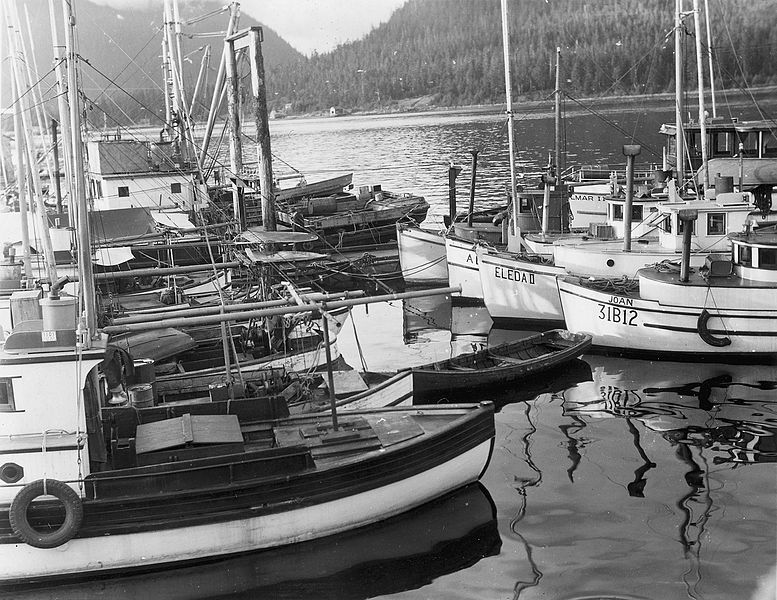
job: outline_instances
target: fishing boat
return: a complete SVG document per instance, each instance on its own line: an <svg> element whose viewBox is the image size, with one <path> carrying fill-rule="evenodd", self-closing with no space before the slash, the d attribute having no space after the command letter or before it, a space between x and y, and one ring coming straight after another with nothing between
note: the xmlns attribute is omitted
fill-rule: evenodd
<svg viewBox="0 0 777 600"><path fill-rule="evenodd" d="M565 330L555 329L515 341L494 346L475 352L463 354L452 358L411 368L414 392L418 394L430 391L471 389L479 389L495 385L507 385L520 379L552 368L582 355L591 346L591 338L587 335L573 334Z"/></svg>
<svg viewBox="0 0 777 600"><path fill-rule="evenodd" d="M775 213L755 211L752 193L720 193L713 199L668 202L649 200L632 204L629 199L608 198L608 225L592 228L593 233L587 236L571 235L555 239L550 246L551 254L501 251L485 246L477 247L480 279L487 308L496 322L529 321L558 324L564 320L556 282L557 277L567 275L591 277L634 277L639 269L657 263L679 263L682 248L683 230L679 215L683 210L696 209L699 217L692 231L690 261L692 267L701 267L710 252L724 252L730 249L728 234L742 231L746 226L762 227L774 222ZM627 225L636 235L617 238L616 224L623 231L623 213L630 208L632 216L643 219L634 227ZM621 215L620 221L616 221L616 212Z"/></svg>
<svg viewBox="0 0 777 600"><path fill-rule="evenodd" d="M397 223L397 239L400 267L404 281L409 284L428 284L436 282L448 283L448 270L443 229L436 230L428 227L404 223Z"/></svg>
<svg viewBox="0 0 777 600"><path fill-rule="evenodd" d="M698 213L690 209L679 214L685 225L686 243L680 268L668 268L664 265L639 270L635 281L595 278L561 277L557 281L564 316L568 330L592 335L594 347L625 353L694 357L738 357L757 362L773 360L777 349L777 311L774 306L777 239L772 228L761 228L730 235L732 247L729 255L715 253L708 255L704 267L692 271L688 263L690 230Z"/></svg>
<svg viewBox="0 0 777 600"><path fill-rule="evenodd" d="M5 565L0 576L1 585L142 570L146 571L297 543L348 531L395 516L477 481L488 466L494 442L493 404L485 403L441 407L392 408L290 417L282 404L229 398L207 402L182 400L165 406L113 406L109 393L125 376L108 336L132 330L132 324L99 328L88 225L88 203L81 152L75 152L73 200L77 207L78 297L62 294L59 279L53 279L49 296L39 302L43 318L16 324L0 350L0 450L4 458L0 471L0 560ZM76 52L68 52L69 98L73 148L82 148ZM201 316L198 325L266 315L262 311ZM68 48L75 48L75 18L72 4L63 4ZM307 304L280 312L317 312L327 322L327 304ZM168 324L158 322L145 325L147 329L164 329Z"/></svg>
<svg viewBox="0 0 777 600"><path fill-rule="evenodd" d="M30 600L56 596L60 600L104 599L129 600L145 597L163 597L167 600L208 600L226 594L273 596L281 595L338 598L364 598L419 589L434 579L463 569L499 552L501 545L494 503L487 490L480 484L473 484L412 511L372 526L279 549L251 552L202 564L189 565L158 572L99 578L52 586L16 587L13 591L15 600Z"/></svg>
<svg viewBox="0 0 777 600"><path fill-rule="evenodd" d="M6 583L165 567L171 564L291 544L349 530L394 516L477 480L488 464L494 437L493 408L490 404L407 409L386 409L340 414L336 424L320 415L272 418L273 406L250 400L178 403L170 407L112 407L106 403L102 367L106 351L105 335L93 340L90 349L76 348L76 330L72 327L11 333L0 356L0 377L6 409L1 425L0 443L5 461L0 473L0 555L5 565L0 581ZM49 380L55 379L62 393L51 394ZM40 366L45 366L49 378L40 378ZM43 495L53 495L57 500L40 500Z"/></svg>

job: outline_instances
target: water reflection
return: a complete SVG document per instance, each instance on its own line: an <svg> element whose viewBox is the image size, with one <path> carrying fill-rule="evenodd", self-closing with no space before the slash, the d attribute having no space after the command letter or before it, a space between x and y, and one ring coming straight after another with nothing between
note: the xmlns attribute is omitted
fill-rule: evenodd
<svg viewBox="0 0 777 600"><path fill-rule="evenodd" d="M605 417L612 416L639 420L654 431L658 431L672 445L710 448L713 464L738 463L777 462L777 366L702 364L663 361L655 362L603 357L597 357L591 385L571 388L564 394L564 414Z"/></svg>
<svg viewBox="0 0 777 600"><path fill-rule="evenodd" d="M424 341L423 333L438 330L451 330L451 295L440 295L406 299L402 300L403 314L403 340L406 345Z"/></svg>
<svg viewBox="0 0 777 600"><path fill-rule="evenodd" d="M516 490L519 494L520 502L518 510L510 523L510 529L515 538L524 546L526 555L531 568L531 578L527 580L518 580L514 587L514 597L518 598L526 589L538 586L543 574L533 556L533 547L526 538L519 532L519 524L526 515L528 498L527 497L527 490L540 485L542 481L542 472L535 464L532 456L531 439L537 430L532 417L532 411L537 410L527 402L524 407L524 414L527 425L526 431L521 437L522 456L526 464L532 472L531 476L517 478Z"/></svg>
<svg viewBox="0 0 777 600"><path fill-rule="evenodd" d="M349 533L295 545L279 550L258 552L190 567L48 588L13 590L13 597L22 600L43 599L74 600L103 598L112 600L144 598L186 599L225 598L306 598L359 599L417 589L446 574L470 567L482 559L499 553L501 542L497 527L495 506L487 490L481 484L474 484L402 516Z"/></svg>

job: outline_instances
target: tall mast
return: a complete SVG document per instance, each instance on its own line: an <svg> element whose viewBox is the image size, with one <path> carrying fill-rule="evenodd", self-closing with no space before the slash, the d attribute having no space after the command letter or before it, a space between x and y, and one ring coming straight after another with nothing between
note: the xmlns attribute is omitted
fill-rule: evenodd
<svg viewBox="0 0 777 600"><path fill-rule="evenodd" d="M509 35L508 13L507 0L501 0L502 31L505 81L507 122L508 132L509 160L511 195L511 202L517 203L516 177L515 172L514 143L514 135L510 68ZM513 205L513 209L516 210L518 206ZM452 220L456 216L452 214L451 216Z"/></svg>
<svg viewBox="0 0 777 600"><path fill-rule="evenodd" d="M57 20L54 0L49 0L49 12L54 55L56 80L57 84L57 98L59 119L62 135L62 144L66 189L72 189L73 168L72 156L69 107L66 93L67 93L66 75L64 65L64 55L65 48L60 41L58 29L56 25ZM68 193L68 214L72 220L75 213L75 208L73 204L73 195Z"/></svg>
<svg viewBox="0 0 777 600"><path fill-rule="evenodd" d="M163 80L165 99L165 123L164 130L170 140L172 138L173 104L173 90L172 92L173 80L169 44L167 32L168 30L168 5L167 0L165 0L163 16L162 55L162 64Z"/></svg>
<svg viewBox="0 0 777 600"><path fill-rule="evenodd" d="M0 117L0 187L5 188L9 182L8 174L6 170L5 147L3 140L2 121ZM4 51L5 47L5 41L7 34L0 37L0 107L6 106L3 100L4 67L6 55ZM0 30L8 32L4 21L4 11L0 9Z"/></svg>
<svg viewBox="0 0 777 600"><path fill-rule="evenodd" d="M21 111L21 120L23 129L21 138L17 139L17 144L24 144L27 161L27 168L23 169L23 173L29 173L32 186L30 190L37 210L37 214L40 221L40 237L43 247L48 277L52 285L57 279L57 273L45 205L42 195L42 187L37 167L34 149L31 143L25 143L24 134L33 131L28 115L28 111L33 110L31 106L33 101L30 95L25 95L27 108ZM16 89L20 92L24 87L23 83L24 79L18 63L22 58L23 49L17 45L17 36L21 38L21 31L18 27L18 14L6 14L8 19L16 17L15 29L17 34L9 36L10 47L14 58L12 62L13 76L16 83Z"/></svg>
<svg viewBox="0 0 777 600"><path fill-rule="evenodd" d="M14 104L14 134L16 142L17 184L19 199L20 218L22 242L22 252L25 276L29 282L33 277L31 262L28 217L28 208L26 196L26 186L24 150L24 137L21 113L22 109L20 101ZM11 77L13 97L20 98L20 90L14 77Z"/></svg>
<svg viewBox="0 0 777 600"><path fill-rule="evenodd" d="M561 84L560 73L560 62L561 52L560 47L556 47L556 54L555 90L555 131L554 144L555 156L556 176L557 182L560 182L562 165L561 162Z"/></svg>
<svg viewBox="0 0 777 600"><path fill-rule="evenodd" d="M220 61L217 73L207 122L200 153L200 163L204 164L206 159L209 146L219 107L223 100L223 95L227 88L225 86L225 73L228 63L229 44L225 43L223 48L221 61ZM230 37L237 29L239 18L239 3L233 2L229 5L230 15L225 37Z"/></svg>
<svg viewBox="0 0 777 600"><path fill-rule="evenodd" d="M702 158L702 171L703 185L701 193L703 198L705 193L709 186L709 176L706 128L706 115L704 97L704 71L701 41L701 16L699 6L699 0L693 0L696 56L698 87L698 116L700 127L700 142Z"/></svg>
<svg viewBox="0 0 777 600"><path fill-rule="evenodd" d="M40 76L35 55L35 49L27 4L24 8L26 28L26 41L24 35L20 36L20 46L24 53L26 65L26 70L30 88L34 99L35 107L35 112L40 138L45 156L46 166L51 182L54 176L54 166L51 154L48 151L46 140L49 132L48 125L49 119L47 114L39 79ZM17 15L20 34L22 31L22 24L21 15Z"/></svg>
<svg viewBox="0 0 777 600"><path fill-rule="evenodd" d="M712 109L712 116L717 118L717 111L715 93L715 81L713 65L712 44L709 5L708 0L704 0L707 44L707 54L709 66L710 89L711 89L710 93Z"/></svg>
<svg viewBox="0 0 777 600"><path fill-rule="evenodd" d="M73 172L74 177L71 192L76 209L78 264L81 290L88 336L84 343L88 345L96 331L96 303L89 231L88 208L84 175L83 152L80 119L80 103L78 89L75 38L76 17L73 2L64 1L63 8L66 26L66 48L68 83L68 93L70 108L70 123L72 140Z"/></svg>
<svg viewBox="0 0 777 600"><path fill-rule="evenodd" d="M683 58L682 45L683 40L682 33L683 25L682 16L683 0L675 0L675 112L676 134L676 160L677 182L678 189L683 187L684 179L685 142L683 128L683 75L682 62Z"/></svg>

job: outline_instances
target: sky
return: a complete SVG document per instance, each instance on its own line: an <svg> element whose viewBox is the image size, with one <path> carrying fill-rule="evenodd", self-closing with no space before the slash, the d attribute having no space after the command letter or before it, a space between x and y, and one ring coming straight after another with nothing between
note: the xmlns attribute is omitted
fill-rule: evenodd
<svg viewBox="0 0 777 600"><path fill-rule="evenodd" d="M249 15L264 25L272 29L297 50L308 56L314 51L322 53L333 49L339 44L360 39L375 27L388 20L393 12L407 0L242 0L240 4L241 12ZM106 4L122 9L162 3L158 0L93 0L100 4ZM179 0L181 5L187 0Z"/></svg>

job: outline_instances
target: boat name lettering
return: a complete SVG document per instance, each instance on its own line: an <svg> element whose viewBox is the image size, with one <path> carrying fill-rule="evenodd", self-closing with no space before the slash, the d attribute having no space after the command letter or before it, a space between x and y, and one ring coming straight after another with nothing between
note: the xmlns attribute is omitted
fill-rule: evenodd
<svg viewBox="0 0 777 600"><path fill-rule="evenodd" d="M594 201L602 199L598 196L590 195L577 194L573 194L571 198L572 200L579 201Z"/></svg>
<svg viewBox="0 0 777 600"><path fill-rule="evenodd" d="M626 298L619 296L614 296L610 296L609 302L612 304L615 304L627 306L633 306L633 298Z"/></svg>
<svg viewBox="0 0 777 600"><path fill-rule="evenodd" d="M470 253L467 254L466 261L464 262L471 264L478 264L478 260L476 254L470 252Z"/></svg>
<svg viewBox="0 0 777 600"><path fill-rule="evenodd" d="M501 279L534 285L535 283L535 274L528 272L496 266L494 270L494 274L496 278Z"/></svg>
<svg viewBox="0 0 777 600"><path fill-rule="evenodd" d="M608 322L630 326L637 326L636 320L638 312L634 309L622 308L616 306L606 305L600 303L598 304L599 310L598 315L599 319L608 321Z"/></svg>

